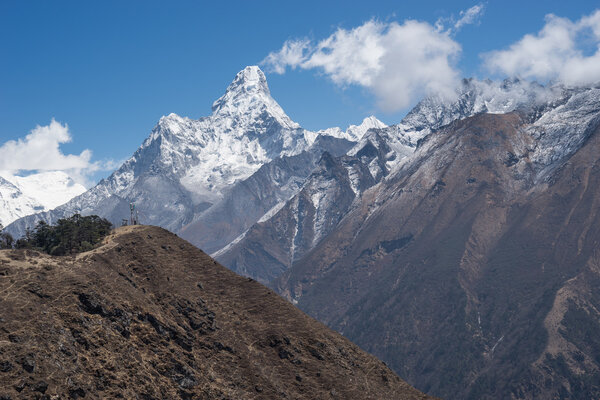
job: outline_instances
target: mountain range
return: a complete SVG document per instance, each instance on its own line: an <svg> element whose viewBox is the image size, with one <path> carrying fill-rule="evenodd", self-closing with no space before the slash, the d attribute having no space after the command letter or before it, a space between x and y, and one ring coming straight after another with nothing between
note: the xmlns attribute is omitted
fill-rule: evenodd
<svg viewBox="0 0 600 400"><path fill-rule="evenodd" d="M388 363L402 376L421 390L446 398L593 398L599 394L600 342L596 333L600 326L598 309L599 255L598 207L600 195L597 185L600 141L600 90L595 88L571 92L540 115L537 110L521 110L504 114L481 114L453 122L426 138L417 148L411 160L378 185L371 188L351 208L333 232L271 284L303 310L331 326Z"/></svg>
<svg viewBox="0 0 600 400"><path fill-rule="evenodd" d="M242 182L256 173L266 173L261 167L275 160L280 165L271 167L274 172L285 176L284 180L268 182L276 187L265 189L265 193L256 195L274 196L266 200L261 196L255 210L245 209L246 217L253 215L250 222L236 221L240 226L230 227L233 231L217 243L207 247L222 247L245 230L247 225L255 222L272 206L295 191L315 163L315 154L327 151L337 155L344 154L356 138L361 137L369 128L386 126L373 117L365 119L360 126L350 126L346 132L336 129L314 132L303 129L289 118L271 96L264 74L258 67L250 66L239 72L227 89L224 95L213 103L213 115L195 120L171 114L161 118L149 136L135 153L118 170L89 190L66 203L48 212L35 214L15 222L7 229L16 236L22 235L27 227L33 227L40 219L50 223L76 212L86 215L98 214L118 225L129 216L129 203L136 203L142 223L162 226L177 233L211 209L226 208L231 195Z"/></svg>
<svg viewBox="0 0 600 400"><path fill-rule="evenodd" d="M387 126L372 117L344 131L335 127L311 133L292 121L270 95L264 74L256 67L247 67L236 76L224 95L213 104L213 115L195 121L172 114L162 118L142 146L119 170L93 188L56 209L17 220L7 229L17 235L41 219L51 222L75 212L99 214L117 223L128 216L130 201L138 206L142 223L164 226L214 256L222 265L269 286L310 315L327 324L382 360L417 389L446 398L592 398L600 396L600 342L597 338L600 327L599 210L600 88L545 85L514 79L501 82L464 79L453 97L434 96L423 99L398 124Z"/></svg>
<svg viewBox="0 0 600 400"><path fill-rule="evenodd" d="M502 114L526 106L538 107L561 98L561 89L554 87L546 88L536 84L515 80L500 83L470 79L464 80L456 98L428 97L416 105L398 125L370 129L343 157L324 156L320 168L315 170L298 193L285 204L279 205L278 211L264 217L232 243L213 255L223 263L236 271L250 276L264 283L270 282L332 231L366 190L380 182L405 163L409 163L420 142L434 131L454 121L482 113ZM203 245L189 238L194 244Z"/></svg>

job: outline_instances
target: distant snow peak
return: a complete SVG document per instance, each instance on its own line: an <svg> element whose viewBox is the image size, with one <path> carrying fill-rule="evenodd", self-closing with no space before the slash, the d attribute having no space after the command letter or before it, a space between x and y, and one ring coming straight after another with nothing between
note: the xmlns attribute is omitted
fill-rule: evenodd
<svg viewBox="0 0 600 400"><path fill-rule="evenodd" d="M374 116L369 116L364 119L360 125L350 125L347 130L346 133L349 139L349 140L356 141L360 140L369 129L378 129L385 128L388 126L379 120Z"/></svg>
<svg viewBox="0 0 600 400"><path fill-rule="evenodd" d="M69 175L61 171L46 171L21 177L15 176L12 180L21 190L37 200L47 209L52 209L68 201L72 198L86 191L84 186L75 182Z"/></svg>
<svg viewBox="0 0 600 400"><path fill-rule="evenodd" d="M364 119L360 125L350 125L345 132L341 128L337 127L330 128L318 131L317 134L320 135L329 136L346 139L350 141L357 142L360 140L369 129L380 129L388 126L373 116L369 116Z"/></svg>
<svg viewBox="0 0 600 400"><path fill-rule="evenodd" d="M270 93L265 75L258 66L248 66L238 73L233 81L228 88L227 91L242 90L246 92L262 92L270 95Z"/></svg>
<svg viewBox="0 0 600 400"><path fill-rule="evenodd" d="M125 196L141 175L151 171L153 175L167 177L181 187L182 196L189 196L194 204L213 203L220 199L225 189L236 182L247 178L265 163L279 156L300 153L309 146L305 131L295 122L290 119L270 94L264 73L257 66L248 66L237 74L223 95L213 105L213 114L199 119L192 119L172 113L161 118L149 137L128 163L107 180Z"/></svg>
<svg viewBox="0 0 600 400"><path fill-rule="evenodd" d="M179 115L175 113L171 113L169 114L161 117L159 120L158 124L159 126L170 127L175 124L178 125L187 120L188 120L188 118L179 116Z"/></svg>
<svg viewBox="0 0 600 400"><path fill-rule="evenodd" d="M181 133L186 127L189 123L189 118L180 116L174 113L170 113L169 115L161 117L157 125L161 130L166 131L174 135Z"/></svg>
<svg viewBox="0 0 600 400"><path fill-rule="evenodd" d="M6 173L0 173L0 224L7 225L17 219L35 213L49 210L63 204L86 191L85 187L76 183L65 173L61 171L49 171L29 175L24 177L11 175Z"/></svg>

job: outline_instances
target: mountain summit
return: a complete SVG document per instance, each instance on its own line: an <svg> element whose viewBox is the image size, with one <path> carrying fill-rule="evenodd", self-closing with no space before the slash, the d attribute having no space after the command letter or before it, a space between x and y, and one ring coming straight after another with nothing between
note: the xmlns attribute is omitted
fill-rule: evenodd
<svg viewBox="0 0 600 400"><path fill-rule="evenodd" d="M229 102L234 101L241 96L258 95L270 96L270 93L265 75L258 66L249 66L238 73L227 89L225 94L213 103L212 112L217 112L225 105Z"/></svg>
<svg viewBox="0 0 600 400"><path fill-rule="evenodd" d="M357 142L363 137L365 133L371 129L381 129L388 126L379 120L374 116L370 116L365 118L364 118L360 125L350 125L345 132L338 127L330 128L318 131L317 134L326 135L342 138Z"/></svg>
<svg viewBox="0 0 600 400"><path fill-rule="evenodd" d="M214 102L212 107L213 115L213 119L228 118L240 119L242 124L246 121L251 121L259 119L268 119L272 118L285 129L295 130L300 129L300 125L290 119L276 101L271 97L266 78L262 70L257 66L248 66L237 74L233 81L228 87L224 95Z"/></svg>
<svg viewBox="0 0 600 400"><path fill-rule="evenodd" d="M320 147L334 153L345 152L351 135L342 134L332 137L325 132L316 133L305 130L287 116L279 104L271 97L265 75L257 66L248 66L238 73L220 98L214 102L212 115L196 119L183 117L173 113L162 117L137 151L117 171L94 187L52 211L26 217L15 222L9 229L16 236L22 235L27 227L33 227L40 219L50 223L77 212L84 215L98 214L117 224L129 215L129 202L135 202L141 214L139 218L146 223L161 226L176 232L223 199L233 186L247 179L264 165L281 157L294 157L306 151L320 154ZM265 187L265 194L274 191ZM294 187L298 185L298 179L294 178ZM309 173L302 168L302 176ZM296 176L297 172L291 171L291 176ZM329 140L318 140L327 136Z"/></svg>

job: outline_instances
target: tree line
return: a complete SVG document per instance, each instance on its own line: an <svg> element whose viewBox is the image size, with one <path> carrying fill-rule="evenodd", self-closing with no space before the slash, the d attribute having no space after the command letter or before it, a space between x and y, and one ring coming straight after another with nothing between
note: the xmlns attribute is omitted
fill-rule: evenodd
<svg viewBox="0 0 600 400"><path fill-rule="evenodd" d="M55 225L50 225L43 221L40 221L33 230L28 228L25 234L22 238L16 240L8 233L2 231L2 227L0 224L0 249L12 249L10 248L22 249L26 248L40 250L52 255L58 256L83 252L90 250L111 232L112 225L109 221L96 215L86 216L82 216L79 214L75 214L67 218L59 219Z"/></svg>

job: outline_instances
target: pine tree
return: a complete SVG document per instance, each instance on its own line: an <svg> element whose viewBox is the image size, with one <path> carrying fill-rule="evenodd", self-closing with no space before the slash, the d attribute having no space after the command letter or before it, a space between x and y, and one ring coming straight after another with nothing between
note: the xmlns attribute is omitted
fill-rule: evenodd
<svg viewBox="0 0 600 400"><path fill-rule="evenodd" d="M35 248L43 251L49 254L58 256L82 252L90 250L104 238L112 230L112 224L107 220L96 215L82 217L80 214L75 214L68 218L59 219L55 225L50 225L43 221L38 222L34 230L27 230L25 236L17 241L16 248Z"/></svg>
<svg viewBox="0 0 600 400"><path fill-rule="evenodd" d="M3 225L1 223L0 225L0 250L5 249L11 249L13 246L14 240L12 236L8 233L3 231L4 229Z"/></svg>

